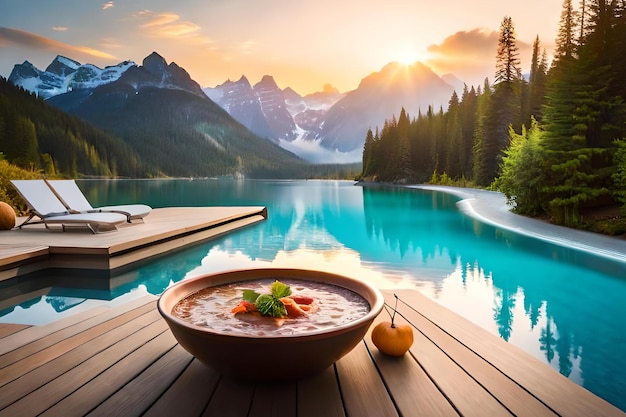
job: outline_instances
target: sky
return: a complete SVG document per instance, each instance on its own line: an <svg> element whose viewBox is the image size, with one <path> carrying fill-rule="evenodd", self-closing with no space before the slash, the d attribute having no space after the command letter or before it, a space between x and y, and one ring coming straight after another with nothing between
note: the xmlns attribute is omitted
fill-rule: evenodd
<svg viewBox="0 0 626 417"><path fill-rule="evenodd" d="M244 74L253 85L265 75L272 75L280 88L291 87L302 95L322 91L327 83L344 92L356 89L362 79L392 61L407 63L424 62L440 75L453 74L468 85L481 85L486 77L493 80L498 31L504 16L511 16L515 28L523 72L530 68L531 46L537 35L550 58L561 12L562 0L476 0L471 2L459 0L184 0L176 2L169 0L47 0L23 3L15 0L0 0L0 75L8 78L14 65L28 61L43 71L58 54L103 68L129 59L140 65L154 50L169 63L174 62L185 69L203 87L214 87L230 79L235 82Z"/></svg>

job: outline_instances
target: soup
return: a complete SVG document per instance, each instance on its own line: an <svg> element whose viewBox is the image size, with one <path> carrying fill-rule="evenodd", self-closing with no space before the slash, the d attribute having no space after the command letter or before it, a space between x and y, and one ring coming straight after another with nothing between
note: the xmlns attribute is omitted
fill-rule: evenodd
<svg viewBox="0 0 626 417"><path fill-rule="evenodd" d="M366 315L370 309L369 303L357 293L342 287L326 283L292 279L280 280L290 287L293 299L308 298L313 300L307 312L296 317L289 316L284 318L263 317L258 314L236 314L232 312L242 301L244 290L250 290L262 294L269 294L275 279L263 279L234 283L206 288L190 295L178 302L172 310L172 315L198 326L207 327L213 332L225 334L240 334L248 336L277 336L298 335L330 329L356 320Z"/></svg>

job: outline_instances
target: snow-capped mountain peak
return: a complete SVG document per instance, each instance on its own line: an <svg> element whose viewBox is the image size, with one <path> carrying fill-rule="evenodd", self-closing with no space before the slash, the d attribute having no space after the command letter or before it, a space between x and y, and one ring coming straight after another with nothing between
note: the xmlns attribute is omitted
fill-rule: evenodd
<svg viewBox="0 0 626 417"><path fill-rule="evenodd" d="M78 62L63 56L57 55L55 59L48 66L45 71L59 76L61 77L65 77L70 75L78 69L82 65Z"/></svg>
<svg viewBox="0 0 626 417"><path fill-rule="evenodd" d="M125 61L113 66L108 66L103 69L91 64L81 64L76 61L59 55L52 62L43 72L27 61L14 66L9 78L12 83L36 94L45 99L76 89L96 88L100 85L109 83L118 79L129 68L137 65L131 61Z"/></svg>

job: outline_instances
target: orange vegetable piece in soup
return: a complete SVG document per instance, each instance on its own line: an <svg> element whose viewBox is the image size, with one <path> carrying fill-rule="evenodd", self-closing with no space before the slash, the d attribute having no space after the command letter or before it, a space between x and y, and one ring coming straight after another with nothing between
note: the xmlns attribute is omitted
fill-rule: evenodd
<svg viewBox="0 0 626 417"><path fill-rule="evenodd" d="M290 297L285 297L280 299L286 309L288 316L293 317L297 317L307 315L307 313L295 300Z"/></svg>
<svg viewBox="0 0 626 417"><path fill-rule="evenodd" d="M232 313L237 314L252 312L257 311L256 306L255 304L244 300L245 301L242 301L235 307L231 310Z"/></svg>

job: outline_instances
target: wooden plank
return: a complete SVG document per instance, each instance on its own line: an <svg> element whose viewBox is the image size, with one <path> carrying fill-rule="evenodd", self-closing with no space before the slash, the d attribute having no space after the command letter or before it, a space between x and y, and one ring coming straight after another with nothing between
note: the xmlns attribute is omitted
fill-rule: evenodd
<svg viewBox="0 0 626 417"><path fill-rule="evenodd" d="M191 362L193 357L179 345L176 346L101 404L87 415L92 417L101 416L105 417L114 416L139 416L154 403ZM180 398L174 402L180 406ZM177 412L170 415L181 415Z"/></svg>
<svg viewBox="0 0 626 417"><path fill-rule="evenodd" d="M0 338L3 338L16 333L20 331L28 328L32 326L28 325L18 324L0 323Z"/></svg>
<svg viewBox="0 0 626 417"><path fill-rule="evenodd" d="M143 328L77 366L37 389L0 411L0 417L8 416L13 417L36 415L45 411L103 373L109 368L120 362L149 341L164 333L166 324L158 321ZM105 381L95 390L104 392L109 387ZM70 412L65 415L75 415L76 413Z"/></svg>
<svg viewBox="0 0 626 417"><path fill-rule="evenodd" d="M413 356L409 353L401 357L393 357L382 354L373 344L371 340L371 331L374 326L382 321L388 321L388 317L383 313L376 319L365 338L366 344L374 361L382 376L401 415L438 416L447 417L458 416L459 414L444 395L419 365Z"/></svg>
<svg viewBox="0 0 626 417"><path fill-rule="evenodd" d="M25 261L35 258L44 257L48 254L48 246L37 244L31 241L31 243L23 245L2 243L0 245L0 269L4 270L12 265L19 264Z"/></svg>
<svg viewBox="0 0 626 417"><path fill-rule="evenodd" d="M369 355L364 343L359 343L351 352L336 362L339 384L347 416L378 417L398 416L398 413L376 368Z"/></svg>
<svg viewBox="0 0 626 417"><path fill-rule="evenodd" d="M144 417L179 416L177 417L200 416L214 394L221 377L218 373L207 367L195 358L191 363L169 388L147 411L143 416Z"/></svg>
<svg viewBox="0 0 626 417"><path fill-rule="evenodd" d="M445 352L454 347L455 342L451 341L441 346L435 345L426 337L415 328L414 335L414 343L410 350L412 354L431 379L447 397L459 414L470 417L474 416L481 417L486 415L493 416L511 416L510 412L505 408L487 391L449 357ZM396 315L396 323L401 324L406 323Z"/></svg>
<svg viewBox="0 0 626 417"><path fill-rule="evenodd" d="M298 403L297 408L299 417L317 417L321 416L328 417L345 417L345 413L336 374L335 365L329 367L321 373L312 377L298 381L298 389L297 393Z"/></svg>
<svg viewBox="0 0 626 417"><path fill-rule="evenodd" d="M243 417L247 416L251 405L254 393L255 384L236 381L229 378L222 378L219 383L216 390L202 416L211 417L217 416L224 417Z"/></svg>
<svg viewBox="0 0 626 417"><path fill-rule="evenodd" d="M50 341L50 345L46 347L49 338L45 337L32 343L37 346L31 348L30 344L23 348L26 352L35 351L32 355L27 356L19 350L12 351L6 356L24 356L22 359L18 360L3 368L0 377L0 386L9 382L22 375L26 374L32 370L43 365L88 342L102 334L114 329L130 321L147 313L152 313L148 319L151 322L155 321L160 318L152 303L150 303L133 310L124 314L119 315L85 330L71 336L68 328L68 337L57 342ZM139 321L134 327L135 330L143 326Z"/></svg>
<svg viewBox="0 0 626 417"><path fill-rule="evenodd" d="M401 415L437 416L448 417L459 416L459 414L418 364L410 354L397 358L384 355L377 351L373 351L372 355L384 378L386 384Z"/></svg>
<svg viewBox="0 0 626 417"><path fill-rule="evenodd" d="M79 388L45 411L41 416L56 416L63 417L71 415L84 415L108 398L169 351L177 344L171 332L167 331L158 335L124 357L101 373L84 384Z"/></svg>
<svg viewBox="0 0 626 417"><path fill-rule="evenodd" d="M624 416L624 412L575 383L522 350L475 325L457 314L429 299L418 292L407 290L396 292L402 299L412 299L411 306L418 309L420 313L484 359L551 408L559 415L568 416Z"/></svg>
<svg viewBox="0 0 626 417"><path fill-rule="evenodd" d="M69 371L127 337L156 321L161 319L157 311L150 311L142 316L112 329L68 352L23 375L1 388L0 401L0 409L7 406ZM17 362L18 367L21 362Z"/></svg>
<svg viewBox="0 0 626 417"><path fill-rule="evenodd" d="M104 307L97 307L79 314L73 315L60 320L55 321L44 326L32 326L22 331L3 338L0 348L0 369L8 364L5 362L6 354L27 344L52 334L68 327L82 323L104 312L109 310Z"/></svg>
<svg viewBox="0 0 626 417"><path fill-rule="evenodd" d="M90 328L96 323L100 323L125 312L144 305L155 300L155 296L149 295L137 299L116 308L98 307L55 321L44 326L33 326L20 332L4 338L3 342L0 346L0 368L15 361L31 354L72 334L76 334ZM31 344L27 349L20 349L20 354L7 354L26 345ZM48 338L38 344L31 342L38 341L44 338Z"/></svg>
<svg viewBox="0 0 626 417"><path fill-rule="evenodd" d="M258 383L256 386L251 406L248 417L296 417L297 413L297 404L296 402L297 388L296 382L286 382L284 383Z"/></svg>
<svg viewBox="0 0 626 417"><path fill-rule="evenodd" d="M445 354L495 398L514 415L531 417L539 415L544 416L557 415L540 401L488 362L430 321L414 310L400 304L398 308L399 313L412 324L436 346L440 348L445 347ZM392 297L388 297L387 302L392 302Z"/></svg>

